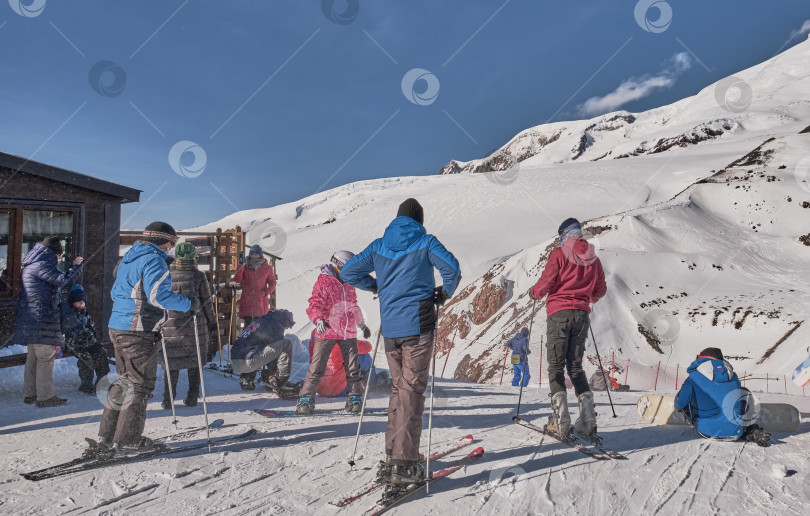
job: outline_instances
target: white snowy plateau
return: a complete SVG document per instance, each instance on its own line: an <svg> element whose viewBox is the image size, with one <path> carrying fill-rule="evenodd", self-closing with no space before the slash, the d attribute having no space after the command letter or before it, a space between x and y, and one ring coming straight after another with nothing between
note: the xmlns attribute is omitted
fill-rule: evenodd
<svg viewBox="0 0 810 516"><path fill-rule="evenodd" d="M810 290L810 41L802 42L765 62L710 85L692 97L644 113L613 112L588 120L550 123L525 130L488 157L467 162L451 161L433 176L387 178L349 184L284 205L238 212L195 230L243 227L249 240L280 256L278 304L296 315L295 336L304 343L313 327L304 314L319 268L338 249L358 252L382 234L402 200L414 196L425 208L425 226L461 261L463 284L442 312L437 372L448 366L437 383L432 444L444 444L471 432L485 450L484 457L391 512L398 514L807 514L810 510L807 422L793 435L775 434L771 448L703 440L684 426L652 427L641 422L634 407L639 395L653 389L652 373L661 370L657 392L671 394L698 351L707 346L721 346L737 373L779 379L753 385L762 401L791 403L807 415L810 403L790 381L791 370L806 357L810 336ZM201 455L167 456L34 483L17 475L80 455L84 437L95 437L102 403L78 393L74 359L56 364L57 392L70 398L67 406L40 410L22 404L22 368L0 374L0 513L9 514L261 514L360 514L378 498L372 494L341 510L327 504L372 477L383 450L384 417L366 418L354 471L347 465L356 432L356 418L269 419L250 413L253 408L292 407L262 391L241 392L236 382L217 373L205 373L210 415L227 421L216 437L256 428L255 438ZM505 341L532 318L528 290L537 280L555 240L557 227L567 216L582 220L606 272L608 294L592 309L593 328L603 361L629 365L630 393L614 393L615 419L604 392L596 394L600 429L607 445L627 455L628 461L594 461L564 445L512 423L518 389L500 383ZM523 393L522 414L540 425L548 414L548 391L534 362L531 385ZM149 407L146 434L156 436L173 433L171 413L160 409L161 383ZM545 305L538 302L532 333L532 361L540 359L540 340L545 333ZM192 408L177 403L181 429L202 424L202 405ZM375 334L379 321L378 305L369 293L359 293L360 303ZM342 409L343 399L317 398L317 410ZM374 395L369 407L386 407L386 397ZM593 341L588 340L588 369L593 372Z"/></svg>

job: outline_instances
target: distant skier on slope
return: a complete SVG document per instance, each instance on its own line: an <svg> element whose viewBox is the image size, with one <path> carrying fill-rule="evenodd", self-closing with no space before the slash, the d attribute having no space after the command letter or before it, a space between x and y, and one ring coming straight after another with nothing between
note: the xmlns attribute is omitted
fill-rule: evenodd
<svg viewBox="0 0 810 516"><path fill-rule="evenodd" d="M595 437L597 429L594 401L582 363L590 322L589 318L590 306L606 294L605 276L600 261L595 254L594 247L584 239L580 223L577 219L569 218L562 223L558 230L561 246L552 250L540 279L531 290L531 297L539 300L547 295L547 356L552 412L546 429L565 437L573 430L587 437ZM565 383L565 368L573 384L579 403L579 417L572 429Z"/></svg>
<svg viewBox="0 0 810 516"><path fill-rule="evenodd" d="M338 346L342 355L346 375L347 391L346 410L351 413L360 413L362 405L363 389L360 364L358 358L357 327L363 332L364 338L370 338L371 330L365 325L362 313L357 303L356 288L340 279L341 268L355 255L348 251L338 251L331 258L331 263L322 266L320 274L314 286L307 311L309 318L316 325L315 336L312 343L311 361L305 382L300 391L295 414L308 415L313 413L316 390L325 372L334 347Z"/></svg>
<svg viewBox="0 0 810 516"><path fill-rule="evenodd" d="M527 355L531 353L529 347L529 328L523 327L514 337L507 342L506 346L512 350L512 362L514 376L512 382L512 386L520 386L522 381L523 388L528 385L530 378L529 367L527 359Z"/></svg>
<svg viewBox="0 0 810 516"><path fill-rule="evenodd" d="M722 351L718 348L705 348L687 370L689 375L676 396L674 404L676 410L683 413L688 423L692 425L702 437L730 441L742 439L764 447L769 445L770 434L764 431L755 421L754 398L750 391L742 386L736 374L729 363L725 361Z"/></svg>
<svg viewBox="0 0 810 516"><path fill-rule="evenodd" d="M393 383L389 405L386 438L386 460L381 462L377 477L387 483L384 499L394 497L409 484L421 483L426 480L424 459L419 452L425 397L437 320L435 304L442 304L456 291L460 278L460 268L457 260L435 237L425 232L423 207L414 199L408 199L399 206L397 217L389 224L382 238L375 240L364 251L347 262L340 275L345 281L359 288L379 293L383 335ZM443 286L435 287L433 268L440 270ZM370 274L376 272L376 281Z"/></svg>

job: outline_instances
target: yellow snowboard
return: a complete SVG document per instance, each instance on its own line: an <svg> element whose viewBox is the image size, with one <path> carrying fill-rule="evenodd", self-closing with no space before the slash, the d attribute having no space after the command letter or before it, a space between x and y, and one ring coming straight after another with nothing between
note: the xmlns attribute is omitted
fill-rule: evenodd
<svg viewBox="0 0 810 516"><path fill-rule="evenodd" d="M640 397L637 403L638 414L644 422L659 425L687 425L682 413L676 412L674 408L674 397L649 394ZM765 431L772 432L795 433L801 423L801 415L797 408L789 404L777 403L762 403L758 405L759 415L756 421Z"/></svg>

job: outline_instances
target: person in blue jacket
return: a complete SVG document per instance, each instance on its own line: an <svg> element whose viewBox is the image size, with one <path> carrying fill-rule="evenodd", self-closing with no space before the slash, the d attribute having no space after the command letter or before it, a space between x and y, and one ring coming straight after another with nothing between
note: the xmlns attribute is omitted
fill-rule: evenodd
<svg viewBox="0 0 810 516"><path fill-rule="evenodd" d="M512 363L514 376L512 382L512 386L520 386L522 381L522 386L525 387L527 386L531 377L530 375L527 355L531 353L529 347L529 328L523 327L518 334L508 341L506 345L512 350L513 358ZM520 361L516 364L513 356L518 355Z"/></svg>
<svg viewBox="0 0 810 516"><path fill-rule="evenodd" d="M111 293L113 300L112 314L109 323L109 335L114 347L116 372L119 378L109 389L99 428L100 452L111 451L119 455L135 455L152 451L156 448L155 443L142 435L145 426L147 401L152 397L157 375L158 352L161 346L161 328L168 318L167 310L195 313L201 309L200 301L195 297L190 299L172 291L172 279L167 262L167 251L172 248L177 238L175 230L166 222L153 222L146 227L141 238L128 250L116 268L116 276Z"/></svg>
<svg viewBox="0 0 810 516"><path fill-rule="evenodd" d="M754 419L754 399L749 390L743 387L731 366L724 358L720 348L705 348L687 370L689 375L676 396L674 403L676 411L682 412L687 422L691 424L702 437L731 441L741 439L754 442L760 446L768 446L770 434L762 430Z"/></svg>
<svg viewBox="0 0 810 516"><path fill-rule="evenodd" d="M425 231L423 207L414 199L408 199L399 206L397 217L389 224L382 238L376 239L362 252L347 262L341 272L341 279L356 287L379 294L382 329L386 354L393 382L389 404L386 437L386 460L381 462L377 477L387 484L386 494L391 497L405 485L423 482L425 478L424 464L420 459L419 449L426 388L437 321L436 305L441 305L456 291L461 275L458 261L436 238ZM443 282L443 286L435 287L434 268L440 272ZM376 271L376 279L369 275Z"/></svg>

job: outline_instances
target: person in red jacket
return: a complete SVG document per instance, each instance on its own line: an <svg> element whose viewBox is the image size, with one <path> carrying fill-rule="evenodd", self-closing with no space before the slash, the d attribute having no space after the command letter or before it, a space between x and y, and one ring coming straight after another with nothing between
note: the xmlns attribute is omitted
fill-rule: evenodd
<svg viewBox="0 0 810 516"><path fill-rule="evenodd" d="M558 231L561 245L552 250L540 279L531 290L531 296L538 301L547 295L547 356L552 412L546 429L566 438L572 430L592 439L596 434L596 417L592 393L582 363L590 322L589 318L590 306L606 294L605 276L600 260L596 257L594 247L584 239L579 221L570 217L562 223ZM566 368L578 399L580 412L573 429L568 409L565 373Z"/></svg>
<svg viewBox="0 0 810 516"><path fill-rule="evenodd" d="M243 319L246 327L256 318L265 315L269 312L269 303L268 298L276 289L276 277L271 266L263 256L263 251L259 245L255 245L250 248L248 258L245 264L239 266L233 278L233 282L242 285L242 294L239 304L239 318Z"/></svg>
<svg viewBox="0 0 810 516"><path fill-rule="evenodd" d="M311 344L312 348L310 366L304 383L300 391L296 412L300 415L312 414L314 410L314 397L318 386L325 373L333 348L337 345L340 349L343 359L347 385L347 395L346 410L352 413L359 413L362 405L362 389L361 370L358 357L357 326L362 330L364 338L369 338L371 333L369 328L365 325L362 313L357 303L356 291L354 287L340 279L340 273L345 263L355 255L348 251L338 251L332 256L330 264L323 265L319 276L313 289L307 312L310 319L316 326L316 337Z"/></svg>

